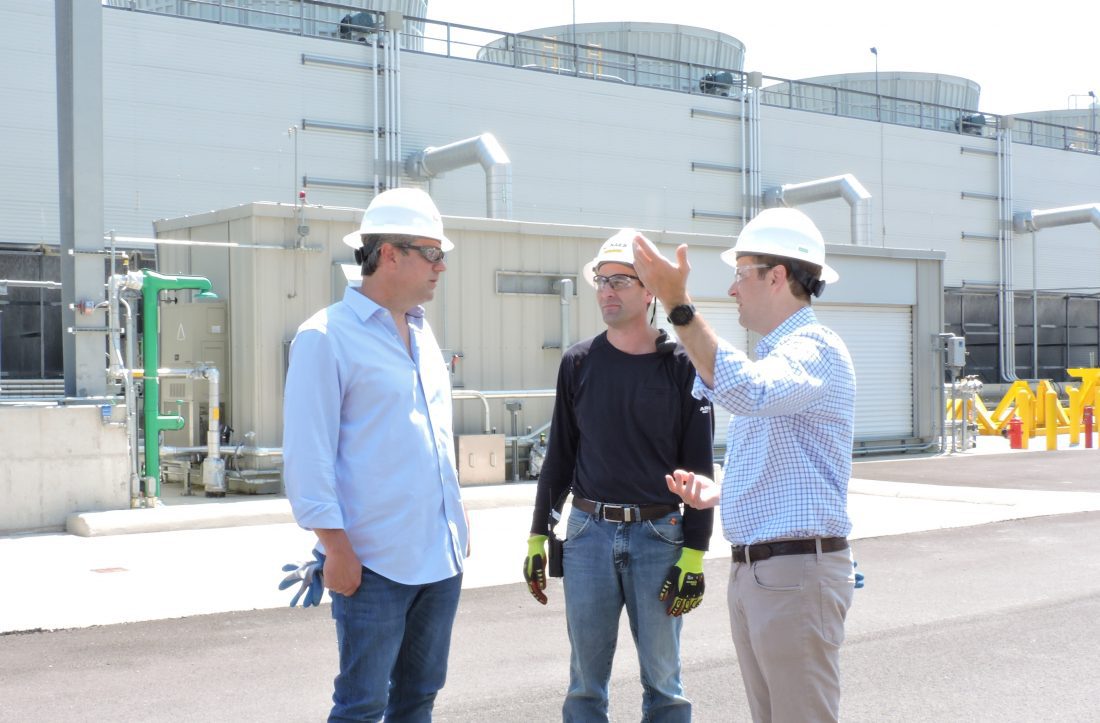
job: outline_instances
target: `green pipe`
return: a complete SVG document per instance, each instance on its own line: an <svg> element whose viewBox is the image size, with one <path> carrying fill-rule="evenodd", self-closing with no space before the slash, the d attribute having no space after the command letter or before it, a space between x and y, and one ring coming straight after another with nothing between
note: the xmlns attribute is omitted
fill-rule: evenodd
<svg viewBox="0 0 1100 723"><path fill-rule="evenodd" d="M143 325L145 477L145 496L160 497L160 434L162 430L178 430L184 426L184 419L178 415L160 415L159 356L159 292L167 290L195 289L200 291L199 298L208 298L216 296L211 292L211 282L204 277L163 275L146 269L142 271Z"/></svg>

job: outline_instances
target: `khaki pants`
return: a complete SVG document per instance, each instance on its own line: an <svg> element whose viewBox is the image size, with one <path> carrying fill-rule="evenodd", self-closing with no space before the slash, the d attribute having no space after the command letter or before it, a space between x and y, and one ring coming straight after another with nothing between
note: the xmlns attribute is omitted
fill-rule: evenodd
<svg viewBox="0 0 1100 723"><path fill-rule="evenodd" d="M836 552L780 556L748 563L732 562L728 591L731 630L753 719L758 723L803 723L838 720L840 692L839 650L844 638L844 621L852 600L855 581L850 548Z"/></svg>

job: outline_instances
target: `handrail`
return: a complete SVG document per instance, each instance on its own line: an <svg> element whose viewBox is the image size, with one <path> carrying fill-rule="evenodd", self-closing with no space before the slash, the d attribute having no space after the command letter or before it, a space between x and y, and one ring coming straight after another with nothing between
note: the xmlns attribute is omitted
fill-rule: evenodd
<svg viewBox="0 0 1100 723"><path fill-rule="evenodd" d="M416 30L402 34L403 51L510 66L522 70L557 73L602 82L619 82L740 102L748 73L555 39L494 30L445 21L408 16L406 26ZM761 104L972 136L993 138L1007 117L965 108L768 76L762 76L772 84L761 89ZM138 9L128 0L109 0L105 8L163 15L345 42L357 42L339 37L340 20L345 14L371 12L360 7L316 0L298 0L297 11L279 12L225 5L221 0L190 0L185 3L168 4L162 9ZM1010 134L1013 142L1074 152L1096 153L1100 147L1100 130L1092 130L1015 117ZM722 96L713 94L715 84L702 82L704 74L730 72L733 82ZM532 64L517 62L521 56L540 61Z"/></svg>

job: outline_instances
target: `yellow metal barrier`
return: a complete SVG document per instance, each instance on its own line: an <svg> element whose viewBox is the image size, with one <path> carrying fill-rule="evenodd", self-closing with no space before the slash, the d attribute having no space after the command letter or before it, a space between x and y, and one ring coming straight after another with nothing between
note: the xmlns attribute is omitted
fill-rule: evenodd
<svg viewBox="0 0 1100 723"><path fill-rule="evenodd" d="M1048 449L1056 449L1056 434L1069 434L1071 445L1079 444L1085 406L1092 406L1097 412L1100 405L1100 368L1073 368L1067 370L1068 374L1081 380L1080 387L1067 386L1067 405L1063 407L1054 384L1048 380L1040 380L1033 391L1027 382L1019 380L1012 383L996 407L991 412L978 396L974 396L972 409L962 400L948 400L944 414L948 420L975 420L980 435L1005 435L1008 422L1014 417L1019 417L1023 425L1024 440L1041 434L1046 436Z"/></svg>

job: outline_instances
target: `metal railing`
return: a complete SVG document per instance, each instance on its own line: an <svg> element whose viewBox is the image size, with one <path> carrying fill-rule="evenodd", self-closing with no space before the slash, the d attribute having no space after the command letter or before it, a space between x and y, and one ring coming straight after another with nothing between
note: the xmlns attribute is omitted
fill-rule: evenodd
<svg viewBox="0 0 1100 723"><path fill-rule="evenodd" d="M626 52L552 38L504 32L424 18L406 17L401 46L404 50L561 75L739 100L747 88L745 72ZM761 94L765 105L981 137L994 137L1005 117L968 108L938 104L763 75L766 82ZM230 0L183 0L144 9L137 0L107 0L107 7L160 14L344 42L370 42L370 32L349 32L347 16L355 16L358 26L371 17L375 28L383 26L384 13L317 0L285 0L265 5L286 10L241 7ZM1012 140L1020 144L1091 153L1100 152L1100 130L1015 118L1011 130ZM365 26L351 29L370 30Z"/></svg>

